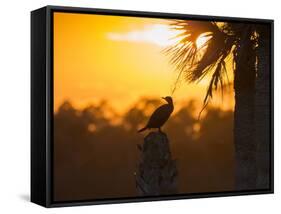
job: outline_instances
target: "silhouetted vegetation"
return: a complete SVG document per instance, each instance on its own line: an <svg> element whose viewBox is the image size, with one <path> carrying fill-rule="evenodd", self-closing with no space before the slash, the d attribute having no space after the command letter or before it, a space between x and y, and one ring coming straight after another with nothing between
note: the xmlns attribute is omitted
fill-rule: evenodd
<svg viewBox="0 0 281 214"><path fill-rule="evenodd" d="M159 99L152 99L142 98L122 115L117 116L107 102L102 102L98 105L89 106L81 110L75 109L68 100L60 106L54 116L54 191L55 200L72 200L138 196L134 175L139 157L139 151L136 144L142 144L144 135L136 132L147 121L150 111L161 104ZM222 191L233 190L234 182L233 115L233 111L225 111L209 106L199 122L194 111L194 101L189 101L181 109L174 112L163 128L165 132L169 137L172 155L176 160L178 172L178 193L184 193Z"/></svg>
<svg viewBox="0 0 281 214"><path fill-rule="evenodd" d="M177 179L178 171L177 173L176 161L172 158L169 140L166 134L159 130L157 131L152 131L147 134L144 139L144 143L142 145L138 144L138 148L140 151L140 158L138 162L138 168L136 174L136 185L140 196L150 196L169 195L177 193Z"/></svg>
<svg viewBox="0 0 281 214"><path fill-rule="evenodd" d="M198 21L176 20L171 24L172 28L179 30L178 36L180 41L165 50L171 55L171 62L176 65L177 70L179 71L178 80L183 76L187 82L198 82L210 75L209 84L204 100L204 106L202 110L206 107L213 96L213 92L219 89L223 92L224 86L229 82L227 73L232 72L234 76L235 107L234 114L234 139L236 162L235 172L236 190L257 189L265 189L269 188L270 180L270 152L270 140L269 133L270 121L269 117L270 77L270 25L258 24ZM197 45L197 39L202 37L206 40L201 47Z"/></svg>

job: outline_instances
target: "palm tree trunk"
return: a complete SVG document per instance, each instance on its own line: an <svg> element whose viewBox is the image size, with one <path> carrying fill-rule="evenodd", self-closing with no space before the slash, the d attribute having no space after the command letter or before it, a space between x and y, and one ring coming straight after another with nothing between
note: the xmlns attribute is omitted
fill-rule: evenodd
<svg viewBox="0 0 281 214"><path fill-rule="evenodd" d="M235 61L234 80L235 100L234 123L234 132L235 154L235 159L236 163L235 170L235 190L244 190L255 189L256 185L256 145L254 139L254 116L255 94L255 68L256 56L253 43L250 39L252 32L251 28L247 27L243 33L243 36L239 43L235 55L234 53Z"/></svg>
<svg viewBox="0 0 281 214"><path fill-rule="evenodd" d="M259 27L259 45L257 49L257 53L258 63L257 68L256 91L256 97L255 104L256 102L255 119L256 136L257 146L257 189L268 189L270 184L270 120L270 55L270 29L268 25L264 25Z"/></svg>
<svg viewBox="0 0 281 214"><path fill-rule="evenodd" d="M141 196L152 196L170 194L177 194L177 171L175 162L172 158L170 150L169 141L165 133L161 132L150 132L144 139L144 143L142 146L138 145L141 152L140 156L140 160L138 166L138 170L136 174L136 186L138 191Z"/></svg>

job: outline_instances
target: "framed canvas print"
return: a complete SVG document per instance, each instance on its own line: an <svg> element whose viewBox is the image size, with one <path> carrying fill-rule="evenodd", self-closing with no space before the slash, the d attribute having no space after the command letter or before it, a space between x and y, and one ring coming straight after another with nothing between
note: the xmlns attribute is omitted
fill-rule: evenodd
<svg viewBox="0 0 281 214"><path fill-rule="evenodd" d="M31 12L31 201L46 207L128 202L253 194L273 193L273 20L206 16L160 13L48 6Z"/></svg>

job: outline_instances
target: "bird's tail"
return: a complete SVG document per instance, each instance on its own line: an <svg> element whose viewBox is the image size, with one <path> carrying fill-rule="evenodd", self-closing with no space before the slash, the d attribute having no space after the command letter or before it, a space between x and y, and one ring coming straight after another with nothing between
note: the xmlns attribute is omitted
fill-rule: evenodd
<svg viewBox="0 0 281 214"><path fill-rule="evenodd" d="M146 130L147 128L147 126L145 126L145 127L139 130L138 131L138 132L142 132Z"/></svg>

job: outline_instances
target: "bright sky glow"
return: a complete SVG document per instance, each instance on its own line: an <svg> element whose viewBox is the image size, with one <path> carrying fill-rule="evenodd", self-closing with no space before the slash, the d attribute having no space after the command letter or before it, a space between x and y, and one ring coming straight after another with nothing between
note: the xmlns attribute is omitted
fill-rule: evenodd
<svg viewBox="0 0 281 214"><path fill-rule="evenodd" d="M132 31L123 33L113 32L107 34L108 38L112 40L118 41L139 42L145 42L154 44L165 47L166 46L172 45L179 41L181 39L179 38L175 38L180 32L177 30L171 29L168 25L160 24L156 24L152 25L147 25L144 29L140 30Z"/></svg>
<svg viewBox="0 0 281 214"><path fill-rule="evenodd" d="M69 100L76 108L82 108L92 103L98 103L102 100L107 100L116 111L122 113L131 105L142 97L150 97L154 98L171 95L170 94L178 74L175 70L175 68L169 61L169 57L162 53L164 49L179 42L183 38L175 37L183 32L171 28L169 20L159 19L151 19L135 17L125 17L60 13L56 12L54 16L54 93L54 101L55 111L65 100ZM198 84L188 84L183 82L173 95L176 102L193 99L202 102L205 95L208 84L208 78ZM197 47L201 47L207 40L203 35L197 39L196 43ZM233 102L224 102L227 109L232 108ZM222 106L221 101L217 104Z"/></svg>

